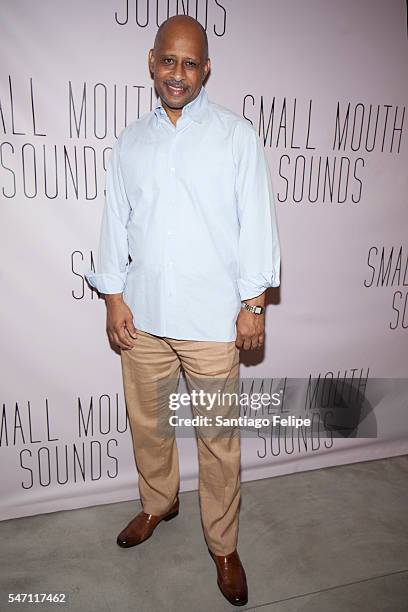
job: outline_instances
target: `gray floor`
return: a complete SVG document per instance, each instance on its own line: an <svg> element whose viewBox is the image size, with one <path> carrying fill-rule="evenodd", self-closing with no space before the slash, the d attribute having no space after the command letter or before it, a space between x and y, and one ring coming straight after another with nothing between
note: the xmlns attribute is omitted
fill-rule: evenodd
<svg viewBox="0 0 408 612"><path fill-rule="evenodd" d="M311 611L316 612L395 612L408 610L408 456L300 473L243 484L239 552L247 572L250 593L249 604L241 609L277 612ZM124 550L116 546L115 536L139 510L139 502L128 502L0 522L0 578L3 597L5 592L68 592L71 604L60 608L84 612L148 612L175 611L214 612L233 609L219 593L215 578L215 568L203 540L196 492L181 494L181 513L174 521L160 524L150 540L135 548ZM4 605L1 610L32 610L34 606Z"/></svg>

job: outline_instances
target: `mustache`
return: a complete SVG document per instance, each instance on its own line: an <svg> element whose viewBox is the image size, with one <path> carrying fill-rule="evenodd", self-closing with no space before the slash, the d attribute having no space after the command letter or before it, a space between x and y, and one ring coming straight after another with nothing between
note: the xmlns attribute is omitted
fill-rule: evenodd
<svg viewBox="0 0 408 612"><path fill-rule="evenodd" d="M170 81L165 81L166 84L170 86L186 89L186 87L182 82Z"/></svg>

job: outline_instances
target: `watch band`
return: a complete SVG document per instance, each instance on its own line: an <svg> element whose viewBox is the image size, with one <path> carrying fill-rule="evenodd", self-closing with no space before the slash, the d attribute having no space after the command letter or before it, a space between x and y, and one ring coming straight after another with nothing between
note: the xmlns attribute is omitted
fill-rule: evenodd
<svg viewBox="0 0 408 612"><path fill-rule="evenodd" d="M255 305L249 305L248 303L244 302L242 302L242 307L248 311L255 314L259 315L264 313L265 308L263 306Z"/></svg>

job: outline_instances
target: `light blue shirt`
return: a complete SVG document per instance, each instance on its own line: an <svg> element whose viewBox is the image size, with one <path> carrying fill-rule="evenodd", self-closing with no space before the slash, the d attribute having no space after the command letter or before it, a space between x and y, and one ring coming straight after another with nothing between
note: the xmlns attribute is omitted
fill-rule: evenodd
<svg viewBox="0 0 408 612"><path fill-rule="evenodd" d="M243 300L259 296L266 288L280 285L280 249L271 179L263 147L253 126L233 112L209 100L203 86L198 96L183 108L181 116L174 127L159 100L154 110L135 121L122 131L113 148L107 171L106 193L95 272L88 270L85 275L90 284L103 294L123 293L123 299L130 308L136 328L159 336L181 339L208 341L233 341L236 337L236 320Z"/></svg>

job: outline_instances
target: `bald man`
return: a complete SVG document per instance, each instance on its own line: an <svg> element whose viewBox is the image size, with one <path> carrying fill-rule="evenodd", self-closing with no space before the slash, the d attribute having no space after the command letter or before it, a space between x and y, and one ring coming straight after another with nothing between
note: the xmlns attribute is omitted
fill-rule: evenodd
<svg viewBox="0 0 408 612"><path fill-rule="evenodd" d="M218 587L232 605L247 604L248 594L245 572L237 552L238 520L240 501L240 433L238 429L239 350L257 349L263 345L265 292L268 287L279 286L280 250L270 177L262 145L251 125L233 112L210 101L203 85L210 71L207 35L199 22L188 16L175 16L162 23L147 59L159 100L155 108L123 130L113 148L107 175L107 195L102 222L96 273L89 271L86 278L105 298L107 309L107 332L112 345L120 348L125 398L131 426L142 510L119 535L116 542L122 547L136 546L151 536L160 521L168 521L178 516L180 476L175 432L176 412L170 409L169 397L174 401L181 369L190 392L204 390L218 399L210 404L191 402L193 417L208 417L208 424L196 426L199 466L199 496L203 530L209 552L216 565ZM219 416L223 426L214 425Z"/></svg>

